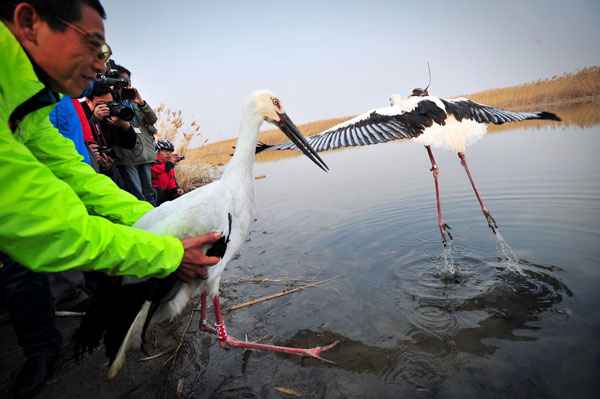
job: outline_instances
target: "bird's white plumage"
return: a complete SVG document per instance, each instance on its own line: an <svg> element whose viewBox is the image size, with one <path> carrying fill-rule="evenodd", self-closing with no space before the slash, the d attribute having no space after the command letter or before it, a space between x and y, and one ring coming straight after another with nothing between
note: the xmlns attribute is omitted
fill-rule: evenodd
<svg viewBox="0 0 600 399"><path fill-rule="evenodd" d="M157 307L154 315L150 316L151 308L149 301L144 304L129 328L109 371L109 377L113 377L125 363L125 353L131 346L140 344L145 322L151 316L150 324L178 315L195 292L206 291L208 298L217 298L221 274L226 266L247 238L254 220L255 200L253 170L254 157L260 128L263 121L275 123L288 137L303 146L302 151L321 168L326 171L327 166L310 146L306 145L304 138L286 114L277 96L269 90L256 90L248 99L243 108L240 132L233 157L227 165L220 180L197 189L188 194L166 203L144 215L133 227L146 230L158 235L171 235L182 239L202 235L213 232L221 232L223 236L218 242L206 246L203 250L208 255L221 257L220 263L208 268L208 278L204 280L194 280L188 283L174 284L172 279L166 280L164 284L149 284L149 290L155 289L151 297ZM127 277L122 280L122 284L134 284L145 280L134 277ZM168 294L162 290L172 290ZM149 291L143 295L150 295Z"/></svg>
<svg viewBox="0 0 600 399"><path fill-rule="evenodd" d="M252 173L254 156L260 126L264 120L274 121L278 114L274 110L276 96L268 90L261 90L253 93L244 105L239 137L234 155L226 167L220 180L199 188L172 201L166 202L146 214L132 226L159 235L168 235L180 238L187 238L215 232L220 232L229 239L225 253L219 263L208 268L208 280L196 280L181 284L173 298L159 305L151 320L151 324L173 317L181 312L191 297L197 292L205 289L210 298L218 294L221 273L227 264L238 251L248 236L254 219L255 204L254 181ZM142 329L149 307L146 303L131 326L109 371L109 376L114 376L125 363L125 354L128 348L140 345ZM132 284L145 280L130 276L123 279L123 284ZM277 111L283 114L283 109L277 99ZM229 214L232 219L230 230Z"/></svg>
<svg viewBox="0 0 600 399"><path fill-rule="evenodd" d="M452 115L446 119L444 126L433 122L432 126L424 130L423 134L416 137L413 140L427 146L432 146L438 148L460 152L465 152L466 147L473 144L484 136L487 131L487 125L471 120L464 120L460 122L456 120Z"/></svg>

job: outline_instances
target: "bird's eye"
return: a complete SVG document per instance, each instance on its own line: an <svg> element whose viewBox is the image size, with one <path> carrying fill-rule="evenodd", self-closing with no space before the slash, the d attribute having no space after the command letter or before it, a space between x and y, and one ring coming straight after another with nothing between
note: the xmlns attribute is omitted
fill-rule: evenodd
<svg viewBox="0 0 600 399"><path fill-rule="evenodd" d="M276 99L272 99L272 101L275 106L279 107L279 100L275 98Z"/></svg>

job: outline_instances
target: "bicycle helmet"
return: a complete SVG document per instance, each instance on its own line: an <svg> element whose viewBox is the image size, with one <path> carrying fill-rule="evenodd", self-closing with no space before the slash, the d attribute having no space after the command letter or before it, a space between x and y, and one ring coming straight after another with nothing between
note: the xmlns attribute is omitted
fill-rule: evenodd
<svg viewBox="0 0 600 399"><path fill-rule="evenodd" d="M169 151L173 152L175 150L173 145L170 141L165 139L160 139L155 145L156 152L157 151L161 151L161 150L165 151Z"/></svg>

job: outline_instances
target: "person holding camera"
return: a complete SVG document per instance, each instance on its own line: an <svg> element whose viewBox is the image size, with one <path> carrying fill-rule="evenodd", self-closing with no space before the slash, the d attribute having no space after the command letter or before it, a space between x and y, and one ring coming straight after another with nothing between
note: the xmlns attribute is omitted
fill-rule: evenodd
<svg viewBox="0 0 600 399"><path fill-rule="evenodd" d="M175 165L173 161L174 146L169 140L163 139L157 142L155 146L156 152L156 162L151 168L153 186L156 191L157 201L157 207L165 201L169 201L178 197L184 194L184 190L178 186L175 176Z"/></svg>
<svg viewBox="0 0 600 399"><path fill-rule="evenodd" d="M131 72L123 66L115 65L116 69L121 77L126 78L130 83L121 90L122 94L124 89L129 89L132 99L123 99L124 103L133 110L133 117L130 122L136 134L137 138L134 148L128 149L121 147L116 148L117 157L115 164L120 174L124 184L123 188L137 198L149 202L155 207L156 203L155 192L152 184L151 173L151 166L156 158L155 152L154 135L156 131L154 125L158 119L157 114L142 97L137 89L131 85Z"/></svg>
<svg viewBox="0 0 600 399"><path fill-rule="evenodd" d="M181 239L171 236L160 236L130 227L153 207L119 188L109 179L82 162L71 141L61 135L49 120L48 115L60 98L59 92L74 97L81 95L109 58L112 51L104 39L104 9L98 0L3 0L0 4L0 169L0 264L0 281L18 343L23 349L26 361L14 380L13 390L16 398L34 397L51 375L62 350L62 336L55 326L53 301L45 272L57 272L65 270L96 271L111 275L126 275L162 277L172 274L185 281L207 277L207 267L218 263L219 257L206 256L202 248L220 238L219 233Z"/></svg>
<svg viewBox="0 0 600 399"><path fill-rule="evenodd" d="M89 124L91 128L94 140L98 147L91 146L92 151L101 166L101 172L111 177L116 183L117 177L113 163L118 159L119 155L116 148L126 148L130 149L134 148L137 138L135 132L129 121L123 119L128 117L126 112L125 116L119 112L123 107L113 101L113 94L110 86L101 81L95 81L91 93L85 98L85 102L82 103L82 107L88 119Z"/></svg>

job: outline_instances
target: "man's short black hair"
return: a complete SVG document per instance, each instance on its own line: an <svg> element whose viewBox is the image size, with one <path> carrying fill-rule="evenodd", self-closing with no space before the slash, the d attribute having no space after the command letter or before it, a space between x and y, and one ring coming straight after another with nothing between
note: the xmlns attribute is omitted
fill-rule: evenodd
<svg viewBox="0 0 600 399"><path fill-rule="evenodd" d="M91 101L97 96L101 96L112 92L109 86L103 82L95 81L92 90L88 96L87 94L87 98Z"/></svg>
<svg viewBox="0 0 600 399"><path fill-rule="evenodd" d="M115 66L120 76L121 75L124 73L127 74L130 79L131 77L131 71L126 68L126 67L116 64Z"/></svg>
<svg viewBox="0 0 600 399"><path fill-rule="evenodd" d="M99 0L0 0L0 18L4 21L12 21L14 16L14 12L18 4L23 3L31 4L35 8L41 19L47 22L50 27L54 30L63 31L67 27L54 18L59 18L69 22L79 21L82 17L81 9L82 5L86 5L97 11L103 20L107 17L104 9Z"/></svg>

